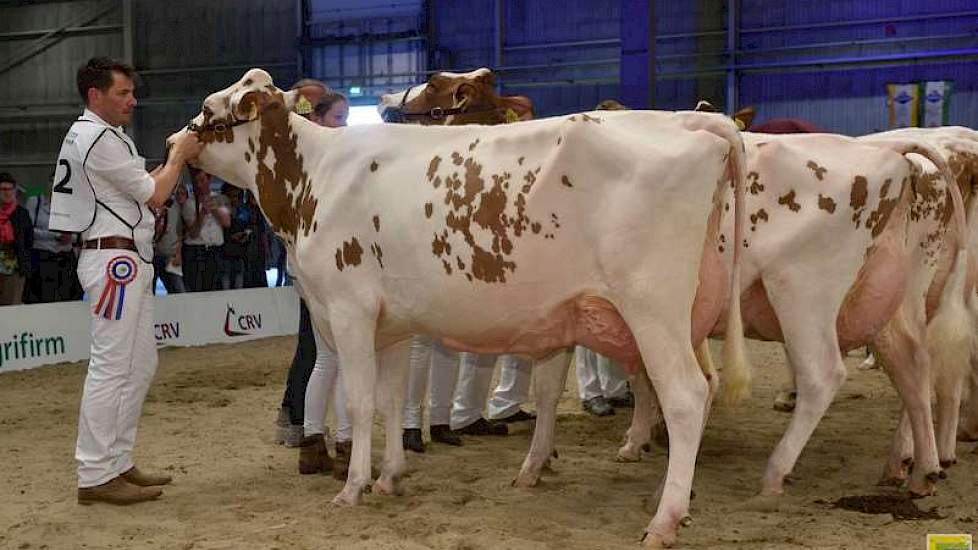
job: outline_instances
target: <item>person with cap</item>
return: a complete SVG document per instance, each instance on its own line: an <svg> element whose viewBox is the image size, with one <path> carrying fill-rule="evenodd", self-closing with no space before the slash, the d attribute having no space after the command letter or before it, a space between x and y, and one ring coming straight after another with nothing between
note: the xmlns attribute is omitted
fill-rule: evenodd
<svg viewBox="0 0 978 550"><path fill-rule="evenodd" d="M135 72L129 65L104 57L95 57L77 70L77 89L87 108L68 130L57 159L49 226L51 230L81 233L82 246L77 271L81 284L90 299L91 343L90 358L81 399L75 455L77 463L77 500L79 504L104 503L126 505L156 499L162 494L160 487L171 482L170 476L145 472L134 465L132 454L142 407L158 362L154 330L152 279L154 218L151 208L160 208L173 191L184 163L194 160L203 147L196 133L186 133L173 143L166 163L149 172L123 127L130 122L135 105Z"/></svg>

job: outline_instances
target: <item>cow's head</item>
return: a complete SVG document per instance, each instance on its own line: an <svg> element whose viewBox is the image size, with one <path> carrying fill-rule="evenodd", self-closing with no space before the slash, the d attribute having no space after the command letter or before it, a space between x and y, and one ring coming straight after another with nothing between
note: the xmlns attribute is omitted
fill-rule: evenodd
<svg viewBox="0 0 978 550"><path fill-rule="evenodd" d="M226 89L211 94L204 100L201 110L181 132L196 131L205 145L196 163L199 168L235 186L253 191L272 228L288 242L301 232L308 233L312 227L316 201L312 196L303 158L299 151L295 125L313 125L292 112L298 91L285 92L276 87L268 73L259 69L251 69L238 81Z"/></svg>
<svg viewBox="0 0 978 550"><path fill-rule="evenodd" d="M482 68L468 73L436 73L429 78L428 82L403 91L381 96L378 109L386 122L405 122L432 125L493 124L533 119L532 104L528 98L521 96L500 96L495 93L495 77L489 69Z"/></svg>

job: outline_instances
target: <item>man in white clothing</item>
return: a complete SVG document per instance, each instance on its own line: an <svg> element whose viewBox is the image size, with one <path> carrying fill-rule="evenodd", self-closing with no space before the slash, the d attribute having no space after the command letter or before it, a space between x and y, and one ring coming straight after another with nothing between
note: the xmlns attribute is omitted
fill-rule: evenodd
<svg viewBox="0 0 978 550"><path fill-rule="evenodd" d="M467 353L462 353L458 381L451 414L451 428L464 435L508 435L507 424L519 421L534 420L535 416L520 409L520 404L528 399L531 376L532 361L513 355L502 355ZM488 403L488 419L483 416L483 411L492 381L492 377L497 358L501 358L500 380Z"/></svg>
<svg viewBox="0 0 978 550"><path fill-rule="evenodd" d="M593 415L598 416L606 416L615 414L615 407L633 407L633 398L628 386L627 377L616 364L606 357L602 356L583 346L577 346L575 356L579 395L583 409Z"/></svg>
<svg viewBox="0 0 978 550"><path fill-rule="evenodd" d="M100 502L123 505L154 499L162 494L158 486L171 482L169 476L144 473L135 467L131 456L143 402L158 363L153 327L152 271L154 218L150 208L159 208L171 194L183 164L197 157L202 147L197 135L189 132L174 143L166 163L148 174L131 138L121 128L130 121L135 104L132 67L107 58L93 58L77 72L78 91L88 107L69 129L59 155L53 188L50 229L81 233L82 245L77 272L82 286L90 298L92 341L89 364L81 401L75 457L78 464L78 503L85 504Z"/></svg>

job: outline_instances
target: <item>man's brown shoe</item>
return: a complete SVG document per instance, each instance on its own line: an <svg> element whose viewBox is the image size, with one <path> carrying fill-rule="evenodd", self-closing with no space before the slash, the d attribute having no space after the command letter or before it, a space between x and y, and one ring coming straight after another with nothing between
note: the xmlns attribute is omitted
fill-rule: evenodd
<svg viewBox="0 0 978 550"><path fill-rule="evenodd" d="M141 487L128 482L120 476L106 483L94 487L78 488L77 497L78 504L87 505L98 502L102 502L117 505L128 505L146 501L155 500L163 493L159 488Z"/></svg>
<svg viewBox="0 0 978 550"><path fill-rule="evenodd" d="M330 471L333 467L333 462L328 453L323 433L304 437L300 443L299 452L298 469L300 474L309 474L324 473Z"/></svg>
<svg viewBox="0 0 978 550"><path fill-rule="evenodd" d="M172 481L172 477L168 475L145 473L134 467L119 476L131 484L142 487L162 486L168 484Z"/></svg>

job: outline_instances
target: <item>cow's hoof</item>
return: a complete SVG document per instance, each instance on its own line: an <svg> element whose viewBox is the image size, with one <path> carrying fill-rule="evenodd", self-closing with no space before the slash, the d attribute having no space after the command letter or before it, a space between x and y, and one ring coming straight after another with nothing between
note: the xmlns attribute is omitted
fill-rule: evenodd
<svg viewBox="0 0 978 550"><path fill-rule="evenodd" d="M525 472L521 472L512 482L512 486L518 488L531 488L536 487L539 483L540 477L538 473L537 474Z"/></svg>
<svg viewBox="0 0 978 550"><path fill-rule="evenodd" d="M646 532L642 540L642 547L646 549L662 549L671 547L675 541L675 537L667 537L654 533Z"/></svg>
<svg viewBox="0 0 978 550"><path fill-rule="evenodd" d="M556 473L552 465L551 458L547 458L542 467L541 470L550 473Z"/></svg>
<svg viewBox="0 0 978 550"><path fill-rule="evenodd" d="M797 395L796 392L780 392L776 397L772 407L776 411L788 413L793 412L795 408Z"/></svg>
<svg viewBox="0 0 978 550"><path fill-rule="evenodd" d="M382 494L392 496L400 496L404 494L403 484L401 483L400 478L391 477L387 478L380 476L373 485L373 490L378 494Z"/></svg>
<svg viewBox="0 0 978 550"><path fill-rule="evenodd" d="M942 469L947 469L951 467L952 466L957 464L957 462L956 458L951 458L953 459L946 460L942 460L939 462ZM942 475L945 472L941 472ZM944 477L940 478L944 480Z"/></svg>
<svg viewBox="0 0 978 550"><path fill-rule="evenodd" d="M911 499L917 499L936 495L935 487L940 477L940 472L933 472L925 476L924 480L917 480L911 479L908 484L908 491Z"/></svg>
<svg viewBox="0 0 978 550"><path fill-rule="evenodd" d="M333 498L332 503L338 506L356 506L360 504L361 498L361 493L358 491L349 491L345 489Z"/></svg>
<svg viewBox="0 0 978 550"><path fill-rule="evenodd" d="M615 458L616 462L625 463L632 463L641 461L641 447L637 448L631 445L627 444L619 449Z"/></svg>

